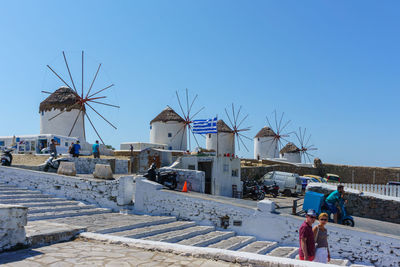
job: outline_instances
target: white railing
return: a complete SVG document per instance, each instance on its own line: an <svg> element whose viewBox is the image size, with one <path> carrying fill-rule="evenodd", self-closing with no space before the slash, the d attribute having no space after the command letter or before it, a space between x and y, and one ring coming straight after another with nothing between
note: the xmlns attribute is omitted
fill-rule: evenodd
<svg viewBox="0 0 400 267"><path fill-rule="evenodd" d="M400 197L400 185L392 185L372 184L361 184L345 183L341 183L345 187L365 192L369 192L383 195L388 196L396 197ZM328 184L335 185L339 185L336 183L330 183Z"/></svg>

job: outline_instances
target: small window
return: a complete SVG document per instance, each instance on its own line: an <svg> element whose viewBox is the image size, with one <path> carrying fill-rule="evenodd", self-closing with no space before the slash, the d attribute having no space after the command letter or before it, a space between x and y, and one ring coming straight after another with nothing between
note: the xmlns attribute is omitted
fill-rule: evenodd
<svg viewBox="0 0 400 267"><path fill-rule="evenodd" d="M228 164L224 164L223 167L223 172L228 172L229 170L229 165Z"/></svg>
<svg viewBox="0 0 400 267"><path fill-rule="evenodd" d="M5 142L4 141L0 141L0 146L5 146Z"/></svg>
<svg viewBox="0 0 400 267"><path fill-rule="evenodd" d="M211 138L211 134L210 133L208 137Z"/></svg>
<svg viewBox="0 0 400 267"><path fill-rule="evenodd" d="M68 147L69 145L69 143L67 142L65 142L65 147Z"/></svg>
<svg viewBox="0 0 400 267"><path fill-rule="evenodd" d="M152 129L152 125L150 125L150 131Z"/></svg>
<svg viewBox="0 0 400 267"><path fill-rule="evenodd" d="M260 138L257 138L258 141L260 141Z"/></svg>
<svg viewBox="0 0 400 267"><path fill-rule="evenodd" d="M172 133L168 133L168 137L171 138L172 137Z"/></svg>
<svg viewBox="0 0 400 267"><path fill-rule="evenodd" d="M169 150L172 150L172 146L169 146Z"/></svg>
<svg viewBox="0 0 400 267"><path fill-rule="evenodd" d="M191 170L195 170L195 165L188 165L188 169Z"/></svg>
<svg viewBox="0 0 400 267"><path fill-rule="evenodd" d="M44 116L44 111L43 112L42 110L41 115Z"/></svg>
<svg viewBox="0 0 400 267"><path fill-rule="evenodd" d="M235 169L233 170L232 171L232 176L234 177L238 177L238 171L239 170Z"/></svg>

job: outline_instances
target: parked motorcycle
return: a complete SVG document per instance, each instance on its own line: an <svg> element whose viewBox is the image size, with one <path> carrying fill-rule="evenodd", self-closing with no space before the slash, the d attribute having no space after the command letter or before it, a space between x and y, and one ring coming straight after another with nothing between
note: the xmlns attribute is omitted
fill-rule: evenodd
<svg viewBox="0 0 400 267"><path fill-rule="evenodd" d="M175 171L171 170L157 171L155 163L153 163L150 167L147 172L148 173L143 176L150 180L161 184L172 190L176 189L178 183L177 178L177 174Z"/></svg>
<svg viewBox="0 0 400 267"><path fill-rule="evenodd" d="M243 197L248 197L253 199L254 200L263 200L265 197L265 193L263 187L259 185L256 181L252 180L244 180L243 185Z"/></svg>
<svg viewBox="0 0 400 267"><path fill-rule="evenodd" d="M344 201L341 199L339 202L340 209L338 212L338 224L346 225L349 226L354 227L355 223L353 217L348 214L346 209L346 205ZM332 220L331 217L331 212L329 208L325 203L325 200L324 203L322 207L321 208L322 212L323 212L327 213L329 218L329 222L334 222L333 218Z"/></svg>
<svg viewBox="0 0 400 267"><path fill-rule="evenodd" d="M275 199L279 194L279 187L275 182L271 185L267 185L263 184L263 187L265 194L269 194L272 195Z"/></svg>
<svg viewBox="0 0 400 267"><path fill-rule="evenodd" d="M12 156L11 151L12 153L13 149L4 149L1 157L1 165L4 166L11 166L13 157Z"/></svg>
<svg viewBox="0 0 400 267"><path fill-rule="evenodd" d="M43 170L48 173L49 169L58 170L59 166L61 161L67 161L69 160L65 158L61 158L57 159L55 153L51 153L50 157L46 160L45 165Z"/></svg>

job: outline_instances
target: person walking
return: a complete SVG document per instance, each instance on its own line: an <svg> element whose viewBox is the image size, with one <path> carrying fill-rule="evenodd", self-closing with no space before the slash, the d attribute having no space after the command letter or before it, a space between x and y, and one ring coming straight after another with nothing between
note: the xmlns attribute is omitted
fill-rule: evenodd
<svg viewBox="0 0 400 267"><path fill-rule="evenodd" d="M49 146L49 151L50 155L54 153L54 157L57 158L57 150L56 146L55 139L51 139L51 142Z"/></svg>
<svg viewBox="0 0 400 267"><path fill-rule="evenodd" d="M328 244L328 235L327 230L325 227L328 221L329 217L327 213L322 213L318 216L319 224L313 228L314 238L315 236L316 249L314 261L316 262L323 263L328 263L330 260L330 254Z"/></svg>
<svg viewBox="0 0 400 267"><path fill-rule="evenodd" d="M74 155L74 150L75 152L74 147L74 143L73 141L69 147L68 151L70 155L70 157L73 157Z"/></svg>
<svg viewBox="0 0 400 267"><path fill-rule="evenodd" d="M100 158L99 142L100 141L96 140L92 147L92 151L94 158Z"/></svg>
<svg viewBox="0 0 400 267"><path fill-rule="evenodd" d="M316 214L314 210L313 209L309 209L306 214L306 219L301 226L299 230L299 243L300 241L299 256L300 260L313 261L315 256L315 241L312 226L316 219Z"/></svg>
<svg viewBox="0 0 400 267"><path fill-rule="evenodd" d="M79 157L81 147L80 144L79 139L73 146L74 148L74 152L73 157Z"/></svg>

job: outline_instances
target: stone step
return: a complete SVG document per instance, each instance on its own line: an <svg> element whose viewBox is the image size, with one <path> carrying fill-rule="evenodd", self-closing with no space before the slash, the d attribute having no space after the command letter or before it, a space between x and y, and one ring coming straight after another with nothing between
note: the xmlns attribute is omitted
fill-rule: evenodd
<svg viewBox="0 0 400 267"><path fill-rule="evenodd" d="M65 199L57 198L24 198L20 197L22 198L8 199L0 199L0 203L5 204L13 204L35 202L52 202L65 201Z"/></svg>
<svg viewBox="0 0 400 267"><path fill-rule="evenodd" d="M28 214L28 221L43 220L45 220L57 218L72 217L76 216L89 215L105 213L110 213L111 211L110 209L98 208L91 208L93 209L81 210L77 210L57 211L42 212L38 213Z"/></svg>
<svg viewBox="0 0 400 267"><path fill-rule="evenodd" d="M85 204L83 203L78 201L60 200L61 201L47 202L20 202L15 204L20 205L30 208L39 207L47 207L58 206L66 205L68 206Z"/></svg>
<svg viewBox="0 0 400 267"><path fill-rule="evenodd" d="M29 207L28 212L28 214L43 213L52 212L65 211L80 210L93 209L97 207L94 205L87 205L83 204L79 205L80 204L76 205L56 205L48 206L50 205L45 206L35 207Z"/></svg>
<svg viewBox="0 0 400 267"><path fill-rule="evenodd" d="M327 264L342 266L348 266L350 264L349 260L343 259L331 259L331 261ZM298 254L295 258L295 259L299 259L299 255ZM365 265L360 265L363 266Z"/></svg>
<svg viewBox="0 0 400 267"><path fill-rule="evenodd" d="M142 238L167 232L172 231L184 229L190 227L196 226L197 225L193 222L183 221L178 221L174 222L163 224L149 226L145 227L137 228L130 230L123 231L119 232L115 232L111 233L111 235L122 236L132 238Z"/></svg>
<svg viewBox="0 0 400 267"><path fill-rule="evenodd" d="M35 194L29 193L17 195L4 195L0 193L0 202L1 200L14 199L18 199L22 198L29 199L46 198L50 198L53 196L42 194Z"/></svg>
<svg viewBox="0 0 400 267"><path fill-rule="evenodd" d="M52 219L48 221L58 223L62 223L81 226L86 227L88 232L95 232L105 234L137 228L168 223L176 221L176 217L160 216L136 215L113 213L105 213L99 214L85 216L81 216L62 218Z"/></svg>
<svg viewBox="0 0 400 267"><path fill-rule="evenodd" d="M18 195L35 194L40 194L42 193L38 191L26 190L10 190L12 189L8 190L0 191L0 195Z"/></svg>
<svg viewBox="0 0 400 267"><path fill-rule="evenodd" d="M209 246L207 247L216 248L217 248L229 250L237 250L257 240L256 239L256 238L252 236L234 236L216 243Z"/></svg>
<svg viewBox="0 0 400 267"><path fill-rule="evenodd" d="M222 240L225 239L235 236L235 232L229 231L213 231L208 233L195 236L191 238L182 240L178 242L178 244L192 246L204 247L213 244Z"/></svg>
<svg viewBox="0 0 400 267"><path fill-rule="evenodd" d="M263 241L256 241L238 250L239 251L243 252L247 252L259 254L264 254L269 251L277 247L277 242Z"/></svg>
<svg viewBox="0 0 400 267"><path fill-rule="evenodd" d="M288 258L295 258L295 257L298 253L299 248L297 247L278 247L274 249L270 252L266 254L269 256L279 257Z"/></svg>
<svg viewBox="0 0 400 267"><path fill-rule="evenodd" d="M181 241L181 240L190 238L199 235L203 235L210 232L214 230L214 227L208 226L193 226L195 227L190 227L185 229L174 231L164 233L144 238L146 240L174 243Z"/></svg>

